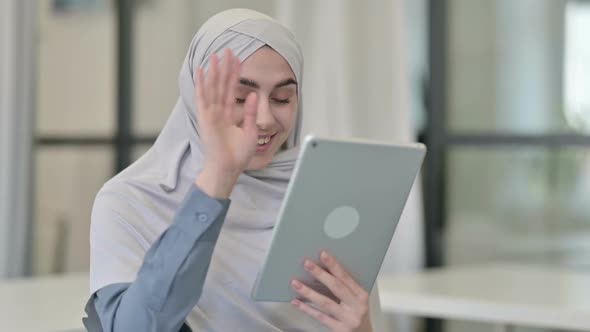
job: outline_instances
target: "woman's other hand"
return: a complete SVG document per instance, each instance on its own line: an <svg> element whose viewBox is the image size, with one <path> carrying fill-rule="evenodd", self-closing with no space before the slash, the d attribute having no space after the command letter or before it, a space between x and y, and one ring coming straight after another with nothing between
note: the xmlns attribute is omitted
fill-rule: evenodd
<svg viewBox="0 0 590 332"><path fill-rule="evenodd" d="M291 281L291 287L302 297L314 304L312 306L297 299L292 300L292 304L300 310L314 318L334 332L372 332L370 319L369 300L369 295L332 256L324 251L320 254L320 259L325 268L318 265L307 258L304 263L304 268L317 280L327 287L338 300L334 300L316 291L297 280Z"/></svg>
<svg viewBox="0 0 590 332"><path fill-rule="evenodd" d="M238 58L233 56L230 50L226 48L223 61L220 65L217 55L212 54L209 59L209 70L205 79L201 68L196 69L195 91L199 132L204 152L204 159L203 168L196 180L196 184L210 196L221 198L225 198L229 196L238 177L256 153L257 139L256 117L257 111L257 97L255 93L250 93L245 100L243 122L239 127L234 118L235 97L234 92L239 79L240 69L240 62Z"/></svg>

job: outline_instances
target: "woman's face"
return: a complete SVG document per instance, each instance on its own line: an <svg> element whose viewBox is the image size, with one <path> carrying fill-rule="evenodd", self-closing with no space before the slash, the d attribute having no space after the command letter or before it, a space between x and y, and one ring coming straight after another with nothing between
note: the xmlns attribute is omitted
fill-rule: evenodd
<svg viewBox="0 0 590 332"><path fill-rule="evenodd" d="M296 78L289 65L283 57L269 47L262 47L247 58L242 62L239 82L235 90L236 102L236 115L240 124L243 120L243 104L248 94L254 91L257 95L258 107L257 112L258 146L254 157L247 166L246 170L255 170L265 168L288 137L296 121L297 111L297 83Z"/></svg>

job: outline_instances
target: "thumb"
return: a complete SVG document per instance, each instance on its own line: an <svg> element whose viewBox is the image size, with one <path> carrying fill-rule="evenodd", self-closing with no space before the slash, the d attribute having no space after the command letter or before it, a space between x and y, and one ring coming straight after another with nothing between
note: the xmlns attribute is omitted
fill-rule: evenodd
<svg viewBox="0 0 590 332"><path fill-rule="evenodd" d="M247 97L245 101L244 108L245 109L244 116L244 125L243 127L245 131L254 136L258 135L257 134L256 122L257 114L257 97L256 93L252 92Z"/></svg>

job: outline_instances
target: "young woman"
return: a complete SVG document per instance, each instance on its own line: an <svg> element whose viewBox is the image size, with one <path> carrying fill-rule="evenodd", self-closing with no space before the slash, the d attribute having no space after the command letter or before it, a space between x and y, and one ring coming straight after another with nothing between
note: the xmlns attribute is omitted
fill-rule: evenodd
<svg viewBox="0 0 590 332"><path fill-rule="evenodd" d="M90 331L177 331L189 328L194 331L372 331L369 316L369 296L327 252L317 253L325 268L305 259L304 268L333 292L340 301L333 301L296 280L291 281L291 286L305 302L295 299L290 303L260 303L252 300L249 294L269 244L275 220L296 160L301 120L301 87L303 56L292 34L276 21L260 13L243 9L235 9L216 14L204 24L193 39L179 76L180 96L168 121L152 148L135 163L106 183L97 195L92 212L91 236L90 299L86 308L88 317L83 320Z"/></svg>

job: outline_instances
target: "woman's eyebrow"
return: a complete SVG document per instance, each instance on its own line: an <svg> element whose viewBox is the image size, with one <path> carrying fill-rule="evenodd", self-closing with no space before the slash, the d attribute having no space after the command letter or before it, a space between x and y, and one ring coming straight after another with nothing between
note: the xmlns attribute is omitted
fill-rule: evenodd
<svg viewBox="0 0 590 332"><path fill-rule="evenodd" d="M292 78L288 78L288 79L283 80L276 84L274 88L278 88L292 84L295 84L293 85L297 86L297 82L293 79Z"/></svg>
<svg viewBox="0 0 590 332"><path fill-rule="evenodd" d="M255 81L250 79L244 78L240 78L239 81L240 84L243 85L256 89L260 89L260 85ZM281 81L277 83L274 87L274 88L278 88L293 84L297 85L297 83L294 79L290 78Z"/></svg>
<svg viewBox="0 0 590 332"><path fill-rule="evenodd" d="M240 84L243 85L257 89L260 88L259 84L256 82L250 79L244 78L240 78L239 81Z"/></svg>

